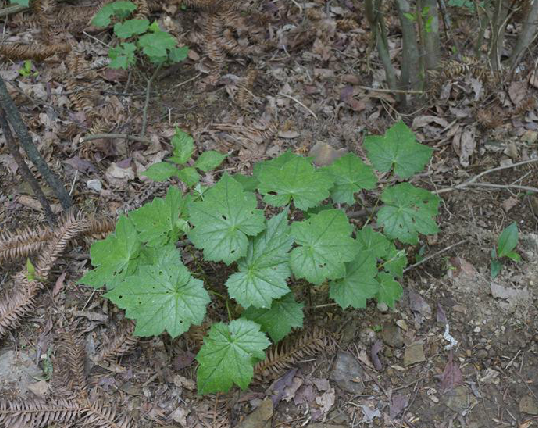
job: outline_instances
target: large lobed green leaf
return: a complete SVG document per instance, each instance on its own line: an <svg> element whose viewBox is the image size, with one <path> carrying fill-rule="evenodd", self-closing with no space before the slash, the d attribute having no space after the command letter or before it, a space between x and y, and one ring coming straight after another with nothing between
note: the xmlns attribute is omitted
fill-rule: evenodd
<svg viewBox="0 0 538 428"><path fill-rule="evenodd" d="M248 243L248 236L255 236L265 229L265 217L263 211L256 209L257 203L255 195L244 191L242 186L227 174L224 174L217 184L207 190L203 202L194 202L189 207L190 221L194 228L187 234L194 246L204 250L204 258L209 261L224 261L227 265L247 255Z"/></svg>
<svg viewBox="0 0 538 428"><path fill-rule="evenodd" d="M395 173L402 178L408 178L423 169L428 162L433 151L430 147L417 143L415 135L401 120L394 125L382 136L366 136L363 146L367 151L369 159L377 170L383 172L389 172L393 167Z"/></svg>
<svg viewBox="0 0 538 428"><path fill-rule="evenodd" d="M331 191L331 198L336 203L340 203L355 204L354 194L362 189L373 189L377 181L373 172L372 167L367 165L353 153L349 153L335 160L332 164L321 169L327 172L334 178L334 185Z"/></svg>
<svg viewBox="0 0 538 428"><path fill-rule="evenodd" d="M132 220L138 231L140 240L147 243L150 247L157 247L166 245L177 241L181 231L187 232L187 225L185 220L180 217L181 209L185 204L180 191L176 186L170 186L165 198L155 198L152 202L148 203L129 214L129 218Z"/></svg>
<svg viewBox="0 0 538 428"><path fill-rule="evenodd" d="M359 251L352 262L346 264L346 270L344 278L331 282L330 289L330 297L344 309L351 305L354 309L365 308L367 299L375 297L379 291L380 286L378 282L375 278L378 272L375 258L371 253L364 251Z"/></svg>
<svg viewBox="0 0 538 428"><path fill-rule="evenodd" d="M293 238L289 233L289 227L287 223L287 209L267 222L267 229L259 235L249 241L247 256L238 261L239 272L230 276L226 283L230 296L235 299L245 308L252 306L260 308L269 308L273 300L290 292L286 279L291 275L289 263L289 252L293 243Z"/></svg>
<svg viewBox="0 0 538 428"><path fill-rule="evenodd" d="M196 358L200 364L198 369L197 380L199 394L207 394L220 391L227 392L235 384L244 389L248 386L253 376L255 364L265 358L264 350L271 344L265 334L261 332L258 324L248 320L240 319L231 321L229 325L221 323L213 324L208 334L204 339L204 343Z"/></svg>
<svg viewBox="0 0 538 428"><path fill-rule="evenodd" d="M126 277L123 281L104 295L119 307L126 310L126 316L131 319L136 320L136 328L134 333L139 336L147 336L158 335L166 331L175 338L189 329L192 324L199 325L204 319L206 307L210 300L201 280L195 279L181 262L179 251L172 245L156 249L154 264L147 266L141 266L134 275Z"/></svg>
<svg viewBox="0 0 538 428"><path fill-rule="evenodd" d="M303 278L314 284L320 284L327 279L338 279L345 276L345 262L349 262L354 259L358 249L358 243L351 237L352 227L349 223L347 217L343 211L335 209L329 209L313 215L308 219L301 222L292 223L291 233L295 240L298 247L291 251L291 265L294 275L298 278Z"/></svg>
<svg viewBox="0 0 538 428"><path fill-rule="evenodd" d="M305 211L317 205L329 196L333 181L330 175L320 170L316 170L308 160L303 157L288 152L270 161L263 162L255 172L259 181L259 191L263 196L265 202L271 205L280 207L289 204L292 199L297 208Z"/></svg>
<svg viewBox="0 0 538 428"><path fill-rule="evenodd" d="M438 207L440 202L440 198L426 190L415 187L408 183L403 183L398 185L387 188L382 194L381 199L385 205L381 208L377 214L378 223L382 226L386 235L392 239L399 239L402 243L414 244L418 243L418 237L419 233L426 234L434 234L438 232L438 228L435 219L438 213Z"/></svg>
<svg viewBox="0 0 538 428"><path fill-rule="evenodd" d="M91 261L94 269L86 273L78 282L79 283L98 288L106 285L109 290L114 288L127 275L133 272L138 263L136 260L140 253L141 245L137 232L131 220L124 216L120 216L117 222L115 232L103 240L95 242L90 248Z"/></svg>
<svg viewBox="0 0 538 428"><path fill-rule="evenodd" d="M279 299L273 301L271 307L267 309L263 309L251 307L246 310L241 314L241 318L247 319L255 322L261 325L263 331L267 333L275 343L281 340L291 332L292 328L300 328L303 324L304 315L303 311L304 303L299 303L295 301L292 293L289 293Z"/></svg>

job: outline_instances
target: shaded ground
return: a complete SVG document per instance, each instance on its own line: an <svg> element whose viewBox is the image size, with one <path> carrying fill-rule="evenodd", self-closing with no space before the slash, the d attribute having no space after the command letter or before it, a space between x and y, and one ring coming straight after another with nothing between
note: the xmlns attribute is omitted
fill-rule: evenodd
<svg viewBox="0 0 538 428"><path fill-rule="evenodd" d="M225 427L243 423L249 413L262 418L250 425L279 427L364 426L401 427L530 427L538 425L538 287L538 211L535 197L515 188L476 188L441 193L440 233L407 250L412 264L422 248L423 256L439 254L407 272L403 282L405 294L394 310L372 304L364 311L341 311L330 304L326 289L310 293L306 324L327 326L338 340L336 348L301 361L270 390L271 381L256 383L247 391L198 399L195 393L191 343L166 337L144 340L114 368L92 367L89 378L99 396L115 402L143 426ZM97 125L88 121L88 111L77 111L61 77L62 57L36 65L38 77L18 78L19 63L8 65L2 73L25 96L20 108L44 156L72 190L74 199L82 210L116 215L117 210L129 209L161 193L164 189L140 178L139 173L168 154L168 141L176 124L193 134L199 151L215 149L229 154L224 170L249 171L253 162L277 155L288 148L306 154L318 141L362 155L363 133L382 133L401 115L422 141L436 150L426 173L414 179L414 184L435 190L451 187L487 169L537 157L536 131L538 127L536 89L523 78L493 87L466 74L445 82L443 97L436 93L416 111L398 111L391 93L369 89L384 85L376 55L368 52L368 28L348 2L308 3L307 13L286 1L245 4L245 17L252 9L266 16L265 29L273 47L250 51L244 55L229 56L217 79L208 74L203 44L194 44L203 12L191 10L154 15L194 51L180 69L158 81L151 102L147 144L109 138L81 144L80 138L96 131ZM6 393L45 396L51 392L47 382L35 382L46 367L44 356L52 346L56 334L75 315L85 332L87 354L94 355L121 315L96 292L74 284L88 266L89 246L81 242L55 266L53 281L65 271L68 278L55 290L42 293L35 314L0 344L0 378ZM139 133L145 84L144 72L134 73L129 87L99 66L107 51L93 38L82 35L74 40L85 55L85 60L100 73L93 83L94 108L105 119L101 132ZM6 149L0 141L0 231L13 230L44 221ZM501 230L515 220L520 230L521 263L509 263L495 280L489 277L490 252ZM538 186L536 163L489 174L482 180L492 184ZM8 287L10 275L22 266L0 266L0 287ZM254 46L256 42L246 36L255 23L246 19L235 35ZM273 414L259 403L280 392ZM205 272L218 284L219 266ZM371 206L379 192L363 196L365 204ZM13 39L22 37L18 26L8 28ZM101 191L88 185L88 180L99 180ZM24 35L38 38L38 30ZM257 73L251 85L246 77ZM110 43L105 33L96 36ZM12 376L19 388L7 382ZM524 112L516 108L527 102Z"/></svg>

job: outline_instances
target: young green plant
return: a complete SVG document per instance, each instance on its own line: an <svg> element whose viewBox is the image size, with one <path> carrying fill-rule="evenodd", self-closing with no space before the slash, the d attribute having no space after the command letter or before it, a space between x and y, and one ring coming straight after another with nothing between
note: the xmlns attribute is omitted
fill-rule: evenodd
<svg viewBox="0 0 538 428"><path fill-rule="evenodd" d="M520 262L520 255L514 251L517 245L519 240L517 224L514 222L505 228L501 233L498 239L496 248L493 248L491 252L491 277L493 278L497 277L501 270L503 265L501 259L505 257L516 262Z"/></svg>
<svg viewBox="0 0 538 428"><path fill-rule="evenodd" d="M152 336L166 332L175 338L204 321L211 296L222 292L192 275L182 261L182 253L174 244L185 237L207 263L228 265L234 272L220 284L227 290L227 305L233 305L233 318L212 325L196 358L198 362L197 382L199 394L228 391L234 384L246 389L254 375L254 366L265 358L265 349L303 325L304 303L296 300L297 287L306 282L312 287L328 284L330 297L342 308L364 309L371 298L393 308L403 291L399 282L407 265L405 246L418 244L420 234L436 234L438 230L435 220L440 200L436 195L407 183L388 186L382 191L374 228L369 225L358 229L350 222L347 213L357 202L356 193L376 189L377 180L374 170L394 173L400 180L410 178L425 167L433 150L418 143L414 135L403 122L398 122L382 136L367 136L364 145L371 165L367 165L355 154L349 153L325 167L316 168L310 159L287 152L274 159L257 163L252 176L224 174L197 199L192 188L184 195L177 186L170 186L167 194L119 218L115 233L91 245L92 268L78 282L94 287L107 287L105 297L125 311L127 317L136 321L135 335ZM180 130L176 130L172 157L146 171L146 176L162 180L172 177L195 177L193 171L182 173L187 168L205 169L203 155L190 167L184 166L193 154L193 140ZM217 158L212 154L208 157L212 166L217 164Z"/></svg>

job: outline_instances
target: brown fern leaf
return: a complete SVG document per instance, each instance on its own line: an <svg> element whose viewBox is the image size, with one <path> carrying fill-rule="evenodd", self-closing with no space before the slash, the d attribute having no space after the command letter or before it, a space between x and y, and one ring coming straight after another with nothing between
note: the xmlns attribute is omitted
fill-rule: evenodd
<svg viewBox="0 0 538 428"><path fill-rule="evenodd" d="M205 18L205 20L202 25L206 53L210 59L214 62L217 67L222 68L225 60L225 54L221 46L219 45L218 40L224 29L223 21L215 14L208 14Z"/></svg>
<svg viewBox="0 0 538 428"><path fill-rule="evenodd" d="M55 236L55 229L48 227L37 226L32 229L28 228L13 233L7 232L0 233L0 264L6 262L10 262L22 257L26 257L39 251ZM85 236L90 236L96 238L103 238L115 228L115 220L104 218L97 218L91 215L88 219L81 233Z"/></svg>
<svg viewBox="0 0 538 428"><path fill-rule="evenodd" d="M235 7L234 1L226 0L182 0L181 2L184 6L191 7L201 10L211 12L217 12L223 10L227 10Z"/></svg>
<svg viewBox="0 0 538 428"><path fill-rule="evenodd" d="M358 23L353 19L341 19L336 21L337 27L339 30L343 31L347 31L356 30L360 28Z"/></svg>
<svg viewBox="0 0 538 428"><path fill-rule="evenodd" d="M240 84L238 90L237 94L236 99L237 104L243 109L248 108L248 103L252 97L252 91L253 87L258 75L258 71L255 69L250 69L247 73L242 84Z"/></svg>
<svg viewBox="0 0 538 428"><path fill-rule="evenodd" d="M8 331L19 326L22 319L34 310L36 296L43 286L42 283L36 280L30 281L26 278L26 273L22 271L14 276L14 284L12 288L4 290L0 297L0 338L4 336Z"/></svg>
<svg viewBox="0 0 538 428"><path fill-rule="evenodd" d="M55 236L47 245L43 250L39 257L35 267L36 274L40 279L44 280L48 279L50 271L58 258L66 248L69 242L81 234L87 227L86 222L81 213L75 215L73 212L69 212L64 218L62 222L56 231Z"/></svg>
<svg viewBox="0 0 538 428"><path fill-rule="evenodd" d="M139 341L138 337L134 336L135 323L133 321L126 319L121 322L117 329L113 339L109 341L106 345L102 347L99 353L94 360L96 362L104 362L114 360L131 352L135 348Z"/></svg>
<svg viewBox="0 0 538 428"><path fill-rule="evenodd" d="M56 346L56 365L57 369L54 374L54 383L61 386L62 389L67 389L78 394L87 390L87 382L85 370L85 358L86 354L83 339L78 335L74 329L62 334Z"/></svg>
<svg viewBox="0 0 538 428"><path fill-rule="evenodd" d="M326 13L319 9L312 8L308 8L305 13L307 18L313 21L319 21L327 18L327 17Z"/></svg>
<svg viewBox="0 0 538 428"><path fill-rule="evenodd" d="M75 402L67 399L59 398L55 398L47 401L35 399L33 400L6 400L0 398L0 426L12 428L25 428L30 427L34 428L45 427L55 423L70 424L74 422L82 415L80 406Z"/></svg>
<svg viewBox="0 0 538 428"><path fill-rule="evenodd" d="M297 362L302 359L315 355L323 351L331 351L335 345L335 341L330 337L328 332L319 328L315 328L287 338L281 342L270 347L266 353L266 359L258 363L254 369L255 374L254 378L259 381L276 378L284 371L290 368Z"/></svg>
<svg viewBox="0 0 538 428"><path fill-rule="evenodd" d="M94 94L88 86L82 84L78 81L70 78L65 85L69 92L68 97L72 105L73 110L83 112L90 113L94 108Z"/></svg>
<svg viewBox="0 0 538 428"><path fill-rule="evenodd" d="M133 16L133 19L143 20L144 19L148 19L150 12L149 6L147 1L145 0L133 0L133 2L137 7L136 11Z"/></svg>
<svg viewBox="0 0 538 428"><path fill-rule="evenodd" d="M82 80L92 81L96 79L98 75L95 71L91 69L89 62L84 58L84 53L78 51L72 50L66 58L65 63L71 77L75 79Z"/></svg>
<svg viewBox="0 0 538 428"><path fill-rule="evenodd" d="M84 406L84 411L85 415L83 421L84 425L86 425L98 428L133 428L137 425L127 417L118 416L118 412L116 407L113 403L108 404L98 401L90 401L88 398L80 401L80 406Z"/></svg>
<svg viewBox="0 0 538 428"><path fill-rule="evenodd" d="M208 321L204 322L200 326L192 325L188 331L184 335L184 337L187 341L187 343L190 343L194 349L200 349L204 342L204 338L207 334L212 324L212 323Z"/></svg>
<svg viewBox="0 0 538 428"><path fill-rule="evenodd" d="M30 59L37 61L41 61L56 54L69 52L71 49L70 45L63 43L59 44L43 45L38 44L28 45L17 43L9 44L0 45L0 56L15 61Z"/></svg>
<svg viewBox="0 0 538 428"><path fill-rule="evenodd" d="M162 0L148 0L147 2L149 11L153 13L154 12L159 12L163 10L163 4Z"/></svg>

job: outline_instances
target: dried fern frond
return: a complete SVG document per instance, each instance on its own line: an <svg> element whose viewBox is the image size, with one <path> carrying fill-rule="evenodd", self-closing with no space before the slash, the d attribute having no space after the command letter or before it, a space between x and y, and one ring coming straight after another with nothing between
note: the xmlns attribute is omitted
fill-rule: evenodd
<svg viewBox="0 0 538 428"><path fill-rule="evenodd" d="M236 7L236 2L228 0L182 0L181 3L182 5L205 11L212 12L216 12L231 9Z"/></svg>
<svg viewBox="0 0 538 428"><path fill-rule="evenodd" d="M63 53L68 53L71 49L70 45L65 43L45 45L37 44L29 45L17 43L7 44L0 45L0 56L15 61L30 59L37 61L41 61L56 54Z"/></svg>
<svg viewBox="0 0 538 428"><path fill-rule="evenodd" d="M144 20L142 19L147 19L150 13L150 11L148 3L146 0L133 0L133 2L137 7L136 11L133 17L133 19Z"/></svg>
<svg viewBox="0 0 538 428"><path fill-rule="evenodd" d="M277 378L281 373L290 368L300 360L317 354L323 351L330 351L334 349L335 341L330 337L328 332L319 328L314 329L301 332L300 334L288 337L281 342L270 347L266 353L266 359L257 364L254 369L255 375L255 379L259 381Z"/></svg>
<svg viewBox="0 0 538 428"><path fill-rule="evenodd" d="M43 249L48 242L56 235L56 228L38 226L36 227L23 229L14 233L4 232L0 234L0 263L8 262L34 254ZM92 216L87 219L80 234L97 238L101 238L110 232L115 229L115 220L104 218L97 218Z"/></svg>
<svg viewBox="0 0 538 428"><path fill-rule="evenodd" d="M60 255L66 248L70 241L78 236L87 228L86 221L81 213L76 214L72 212L68 212L65 216L63 220L55 231L54 238L45 247L38 258L35 268L36 276L43 280L47 280L51 269Z"/></svg>
<svg viewBox="0 0 538 428"><path fill-rule="evenodd" d="M43 286L42 283L36 280L30 281L26 278L26 272L19 272L14 278L14 284L12 288L4 290L0 296L0 338L4 336L8 331L18 327L22 319L33 311L35 306L35 297Z"/></svg>
<svg viewBox="0 0 538 428"><path fill-rule="evenodd" d="M62 334L56 346L56 359L60 364L55 364L54 383L64 389L66 388L71 391L79 394L87 390L87 382L85 370L85 358L86 354L83 339L73 330Z"/></svg>
<svg viewBox="0 0 538 428"><path fill-rule="evenodd" d="M358 23L353 19L341 19L336 21L337 27L339 30L343 31L347 31L356 30L360 27Z"/></svg>
<svg viewBox="0 0 538 428"><path fill-rule="evenodd" d="M6 400L0 398L0 426L12 428L22 428L30 427L34 428L45 427L55 423L69 424L74 422L82 416L81 409L77 403L71 400L60 398L52 399L48 401L35 399L19 400Z"/></svg>
<svg viewBox="0 0 538 428"><path fill-rule="evenodd" d="M98 428L133 428L137 426L127 417L118 416L118 410L114 404L107 404L97 401L84 400L83 404L84 406L84 411L85 415L82 424Z"/></svg>
<svg viewBox="0 0 538 428"><path fill-rule="evenodd" d="M248 104L252 97L252 91L253 87L258 75L258 71L255 69L249 69L244 80L239 86L238 91L236 97L236 101L239 106L243 109L247 108Z"/></svg>
<svg viewBox="0 0 538 428"><path fill-rule="evenodd" d="M133 321L126 319L121 322L112 340L111 340L101 348L99 353L94 360L96 362L103 362L113 360L129 353L135 348L139 341L138 337L134 336L135 323Z"/></svg>

